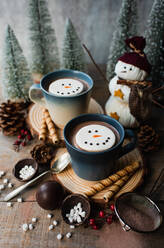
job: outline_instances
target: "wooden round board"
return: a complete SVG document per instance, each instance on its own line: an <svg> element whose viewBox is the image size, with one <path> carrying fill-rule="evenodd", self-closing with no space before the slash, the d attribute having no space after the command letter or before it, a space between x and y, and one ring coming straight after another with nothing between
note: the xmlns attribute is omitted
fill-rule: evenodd
<svg viewBox="0 0 164 248"><path fill-rule="evenodd" d="M118 160L116 162L115 167L115 171L119 171L118 170L123 168L129 164L134 161L140 161L141 165L141 167L129 180L115 196L116 199L120 194L121 194L132 191L139 185L141 184L144 173L144 167L142 157L138 149L139 148L137 148L132 151ZM57 179L66 189L72 193L78 193L83 194L93 185L99 181L88 181L80 178L76 175L71 166L70 164L64 171L52 177L57 178ZM106 187L106 188L92 197L92 199L96 202L100 203L104 203L104 201L103 197L104 193L108 191L108 187ZM55 160L63 153L66 152L66 148L60 148L57 152ZM53 164L53 160L51 164Z"/></svg>
<svg viewBox="0 0 164 248"><path fill-rule="evenodd" d="M28 116L27 120L31 129L31 132L34 133L39 134L40 129L41 125L43 111L43 107L38 104L33 104L30 108L28 115ZM92 97L90 101L88 113L98 113L103 114L104 112L101 106L100 106ZM63 139L63 131L61 128L59 131L58 129L59 138L62 139Z"/></svg>
<svg viewBox="0 0 164 248"><path fill-rule="evenodd" d="M138 170L129 180L123 187L116 195L115 197L117 197L121 194L126 192L133 191L142 181L142 180L144 173L143 162L142 157L137 147L136 149L121 158L117 161L115 167L116 165L115 171L125 167L127 165L136 160L140 161L141 163L141 169ZM52 177L56 178L68 191L69 191L73 193L83 193L87 190L88 190L90 186L91 186L98 182L91 181L87 181L78 177L74 172L70 164L64 171ZM34 133L38 134L41 125L43 108L39 105L37 104L33 104L30 108L28 115L28 122L31 128L32 133ZM104 112L101 106L92 98L91 99L89 107L89 113L104 113ZM103 196L103 195L107 190L108 192L108 187L102 191L93 196L92 198L95 202L104 203ZM56 155L55 160L63 153L66 151L66 148L59 148ZM63 139L63 130L58 130L60 140L61 139ZM52 163L54 162L53 160Z"/></svg>

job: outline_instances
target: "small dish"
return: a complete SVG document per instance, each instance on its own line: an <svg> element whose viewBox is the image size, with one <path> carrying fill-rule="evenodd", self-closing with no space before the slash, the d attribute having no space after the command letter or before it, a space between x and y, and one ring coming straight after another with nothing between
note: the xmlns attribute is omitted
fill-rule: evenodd
<svg viewBox="0 0 164 248"><path fill-rule="evenodd" d="M38 170L38 166L37 162L33 159L29 158L24 158L26 159L19 160L15 165L13 169L13 174L17 179L18 180L22 182L26 182L33 178L36 174ZM20 173L19 173L21 169L25 167L26 165L30 166L31 165L34 169L34 173L26 179L22 179L20 176Z"/></svg>
<svg viewBox="0 0 164 248"><path fill-rule="evenodd" d="M69 195L63 200L61 210L62 215L63 219L67 224L71 225L78 226L82 224L89 218L91 210L91 208L89 200L84 196L80 194L73 194ZM86 214L84 218L81 219L83 220L79 223L75 221L74 221L71 223L66 215L70 213L70 210L75 206L80 202L82 207L82 211L85 211Z"/></svg>

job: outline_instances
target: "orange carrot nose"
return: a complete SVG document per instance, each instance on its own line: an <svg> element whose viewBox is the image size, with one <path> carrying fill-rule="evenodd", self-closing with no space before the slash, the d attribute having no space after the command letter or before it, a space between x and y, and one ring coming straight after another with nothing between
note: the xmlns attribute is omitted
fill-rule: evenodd
<svg viewBox="0 0 164 248"><path fill-rule="evenodd" d="M92 136L93 138L102 137L102 135L94 135Z"/></svg>
<svg viewBox="0 0 164 248"><path fill-rule="evenodd" d="M71 86L64 86L64 88L71 88Z"/></svg>

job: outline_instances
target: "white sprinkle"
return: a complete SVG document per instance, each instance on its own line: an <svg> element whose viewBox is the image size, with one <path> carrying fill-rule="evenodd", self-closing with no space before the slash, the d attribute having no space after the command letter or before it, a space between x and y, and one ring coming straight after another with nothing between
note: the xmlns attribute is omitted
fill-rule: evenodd
<svg viewBox="0 0 164 248"><path fill-rule="evenodd" d="M74 209L71 209L70 212L70 216L73 216L75 212Z"/></svg>
<svg viewBox="0 0 164 248"><path fill-rule="evenodd" d="M4 176L5 174L5 172L4 171L0 171L0 176Z"/></svg>
<svg viewBox="0 0 164 248"><path fill-rule="evenodd" d="M73 223L73 217L70 217L68 218L70 223Z"/></svg>
<svg viewBox="0 0 164 248"><path fill-rule="evenodd" d="M30 223L28 227L30 229L28 230L33 230L34 228L33 224Z"/></svg>
<svg viewBox="0 0 164 248"><path fill-rule="evenodd" d="M58 221L54 220L53 223L54 226L57 226L58 225Z"/></svg>
<svg viewBox="0 0 164 248"><path fill-rule="evenodd" d="M86 216L86 212L84 211L79 213L81 216L82 217L84 218Z"/></svg>
<svg viewBox="0 0 164 248"><path fill-rule="evenodd" d="M60 232L58 235L57 233L57 239L60 240L61 240L63 236L62 235Z"/></svg>
<svg viewBox="0 0 164 248"><path fill-rule="evenodd" d="M74 206L74 210L77 210L77 206Z"/></svg>
<svg viewBox="0 0 164 248"><path fill-rule="evenodd" d="M53 230L54 226L52 224L48 226L50 227L48 229L50 230L48 231Z"/></svg>
<svg viewBox="0 0 164 248"><path fill-rule="evenodd" d="M77 205L77 206L80 210L82 207L81 203L80 201Z"/></svg>
<svg viewBox="0 0 164 248"><path fill-rule="evenodd" d="M76 227L74 225L70 225L70 228L73 229Z"/></svg>
<svg viewBox="0 0 164 248"><path fill-rule="evenodd" d="M1 190L5 189L5 185L3 184L0 185L0 190Z"/></svg>
<svg viewBox="0 0 164 248"><path fill-rule="evenodd" d="M32 220L33 223L36 223L37 222L37 218L33 217Z"/></svg>
<svg viewBox="0 0 164 248"><path fill-rule="evenodd" d="M7 207L12 207L12 203L10 202L8 202L7 205Z"/></svg>
<svg viewBox="0 0 164 248"><path fill-rule="evenodd" d="M21 203L22 201L23 203L23 199L21 198L17 198L17 202Z"/></svg>
<svg viewBox="0 0 164 248"><path fill-rule="evenodd" d="M80 216L78 214L77 218L77 222L80 223L82 221Z"/></svg>
<svg viewBox="0 0 164 248"><path fill-rule="evenodd" d="M66 235L67 238L70 238L72 235L71 231L70 233L69 231Z"/></svg>
<svg viewBox="0 0 164 248"><path fill-rule="evenodd" d="M27 232L25 231L27 231L29 227L27 223L23 224L22 227L23 231Z"/></svg>
<svg viewBox="0 0 164 248"><path fill-rule="evenodd" d="M9 180L10 179L5 178L3 181L4 184L8 184Z"/></svg>
<svg viewBox="0 0 164 248"><path fill-rule="evenodd" d="M73 219L73 221L77 221L77 217L80 216L78 214L74 214Z"/></svg>
<svg viewBox="0 0 164 248"><path fill-rule="evenodd" d="M49 214L48 213L47 218L51 219L53 216L52 214Z"/></svg>
<svg viewBox="0 0 164 248"><path fill-rule="evenodd" d="M8 188L12 188L14 185L12 183L8 183Z"/></svg>

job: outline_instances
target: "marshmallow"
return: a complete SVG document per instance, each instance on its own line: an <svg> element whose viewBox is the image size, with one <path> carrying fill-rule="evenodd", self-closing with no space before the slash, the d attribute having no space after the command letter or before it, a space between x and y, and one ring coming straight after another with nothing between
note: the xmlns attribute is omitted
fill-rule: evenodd
<svg viewBox="0 0 164 248"><path fill-rule="evenodd" d="M47 218L51 219L53 216L53 214L49 214L48 213Z"/></svg>
<svg viewBox="0 0 164 248"><path fill-rule="evenodd" d="M28 224L26 223L22 225L22 228L25 233L29 228Z"/></svg>
<svg viewBox="0 0 164 248"><path fill-rule="evenodd" d="M70 228L73 229L76 227L74 225L70 225Z"/></svg>
<svg viewBox="0 0 164 248"><path fill-rule="evenodd" d="M5 174L5 172L4 171L0 171L0 177L4 176Z"/></svg>
<svg viewBox="0 0 164 248"><path fill-rule="evenodd" d="M8 202L7 205L7 207L12 207L12 203L10 202Z"/></svg>
<svg viewBox="0 0 164 248"><path fill-rule="evenodd" d="M8 188L12 188L13 186L13 184L12 183L8 183Z"/></svg>
<svg viewBox="0 0 164 248"><path fill-rule="evenodd" d="M48 226L50 227L48 229L50 230L48 231L53 230L54 226L52 224Z"/></svg>
<svg viewBox="0 0 164 248"><path fill-rule="evenodd" d="M54 226L57 226L58 225L58 221L54 220L53 223Z"/></svg>
<svg viewBox="0 0 164 248"><path fill-rule="evenodd" d="M5 185L3 184L0 185L0 190L1 190L5 189Z"/></svg>
<svg viewBox="0 0 164 248"><path fill-rule="evenodd" d="M29 230L33 230L34 228L33 224L31 222L28 226Z"/></svg>
<svg viewBox="0 0 164 248"><path fill-rule="evenodd" d="M49 92L55 95L60 96L68 96L68 97L80 94L84 89L84 86L82 82L76 79L70 78L61 78L63 79L59 79L51 83L49 87Z"/></svg>
<svg viewBox="0 0 164 248"><path fill-rule="evenodd" d="M67 238L70 238L72 235L71 231L70 233L69 231L66 235Z"/></svg>
<svg viewBox="0 0 164 248"><path fill-rule="evenodd" d="M60 232L58 235L57 233L57 239L60 240L61 240L63 236Z"/></svg>
<svg viewBox="0 0 164 248"><path fill-rule="evenodd" d="M5 178L3 181L4 184L8 184L9 180L10 179Z"/></svg>
<svg viewBox="0 0 164 248"><path fill-rule="evenodd" d="M109 128L105 126L98 124L91 124L84 126L76 133L75 140L76 143L79 148L84 150L92 152L101 151L108 149L114 146L114 145L116 141L116 137L113 131Z"/></svg>
<svg viewBox="0 0 164 248"><path fill-rule="evenodd" d="M37 218L33 217L32 220L33 223L36 223L37 222Z"/></svg>

